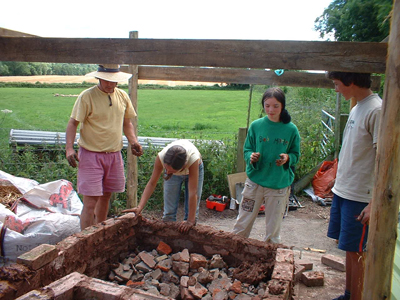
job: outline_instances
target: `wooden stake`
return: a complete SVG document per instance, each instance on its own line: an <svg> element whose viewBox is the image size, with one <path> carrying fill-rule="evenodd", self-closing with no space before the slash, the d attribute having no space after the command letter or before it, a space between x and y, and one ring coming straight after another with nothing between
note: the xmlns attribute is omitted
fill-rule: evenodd
<svg viewBox="0 0 400 300"><path fill-rule="evenodd" d="M129 208L136 207L138 202L137 200L138 176L137 157L131 154L131 146L129 145L127 149L127 173L126 175L127 179L126 188L127 200L126 207ZM129 65L129 73L134 74L129 81L129 95L133 106L137 114L138 112L137 98L138 82L138 65ZM131 119L134 129L135 134L137 137L137 117ZM129 38L136 39L138 38L138 31L133 31L129 33Z"/></svg>
<svg viewBox="0 0 400 300"><path fill-rule="evenodd" d="M375 185L372 204L365 268L363 299L371 300L391 299L391 281L393 269L393 262L397 233L398 216L400 199L400 114L400 41L400 0L395 0L393 8L388 52L384 93L378 145L375 170Z"/></svg>

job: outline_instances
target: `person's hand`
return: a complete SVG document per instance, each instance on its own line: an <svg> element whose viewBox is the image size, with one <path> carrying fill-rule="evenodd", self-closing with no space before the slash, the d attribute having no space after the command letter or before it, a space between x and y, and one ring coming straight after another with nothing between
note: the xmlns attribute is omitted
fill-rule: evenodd
<svg viewBox="0 0 400 300"><path fill-rule="evenodd" d="M367 225L369 224L370 214L370 204L368 204L362 211L360 214L356 219L356 220L361 222L363 225L367 224Z"/></svg>
<svg viewBox="0 0 400 300"><path fill-rule="evenodd" d="M138 207L133 207L135 208L126 209L121 212L124 213L128 213L133 212L137 215L135 216L141 215L142 209L141 209Z"/></svg>
<svg viewBox="0 0 400 300"><path fill-rule="evenodd" d="M257 162L258 161L260 157L260 153L258 152L253 152L250 157L250 162L253 163Z"/></svg>
<svg viewBox="0 0 400 300"><path fill-rule="evenodd" d="M184 233L190 232L189 231L192 227L196 225L196 222L190 221L185 221L181 222L181 223L178 228L179 232Z"/></svg>
<svg viewBox="0 0 400 300"><path fill-rule="evenodd" d="M280 159L278 159L276 160L276 164L277 166L281 166L285 164L289 159L289 155L284 153L280 154Z"/></svg>
<svg viewBox="0 0 400 300"><path fill-rule="evenodd" d="M131 144L131 151L132 155L137 156L141 156L143 153L142 147L138 142L134 142L136 143Z"/></svg>
<svg viewBox="0 0 400 300"><path fill-rule="evenodd" d="M79 162L79 159L77 153L75 151L71 151L70 153L67 152L66 154L67 160L70 166L74 168L78 167L77 166L77 162Z"/></svg>

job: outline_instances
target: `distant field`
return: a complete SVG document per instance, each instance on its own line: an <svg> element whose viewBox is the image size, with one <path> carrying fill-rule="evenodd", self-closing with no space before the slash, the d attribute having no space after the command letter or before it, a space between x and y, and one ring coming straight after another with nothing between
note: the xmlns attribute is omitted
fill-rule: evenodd
<svg viewBox="0 0 400 300"><path fill-rule="evenodd" d="M226 137L233 137L238 131L240 127L246 127L247 122L249 91L195 90L160 90L138 89L138 128L140 136L220 139ZM19 129L57 131L64 131L77 96L83 89L71 88L10 88L0 88L0 110L8 109L13 113L6 114L0 113L0 126L3 138L11 128ZM258 102L259 97L254 97L255 102L252 112L252 119L256 119L260 109ZM71 95L71 97L54 96L57 95Z"/></svg>
<svg viewBox="0 0 400 300"><path fill-rule="evenodd" d="M83 76L71 76L49 75L44 76L0 76L0 82L25 82L34 83L38 82L43 83L80 83L84 82L97 83L97 79L89 77ZM156 84L172 86L185 85L212 85L216 83L185 82L187 81L166 81L144 80L139 80L139 84ZM128 81L124 82L121 82L121 84L128 84Z"/></svg>

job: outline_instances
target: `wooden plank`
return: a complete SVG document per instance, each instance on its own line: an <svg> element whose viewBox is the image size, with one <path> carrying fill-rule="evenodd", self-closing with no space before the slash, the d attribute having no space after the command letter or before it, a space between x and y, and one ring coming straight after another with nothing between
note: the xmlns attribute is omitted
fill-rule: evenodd
<svg viewBox="0 0 400 300"><path fill-rule="evenodd" d="M148 66L139 66L139 79L144 80L190 81L201 82L231 83L250 84L281 86L311 87L316 88L325 88L334 89L333 81L325 77L325 73L316 73L304 72L286 71L280 76L276 75L273 71L254 69L218 68L190 67L170 67ZM372 76L372 89L377 92L380 88L381 76ZM122 71L128 72L127 66L121 66Z"/></svg>
<svg viewBox="0 0 400 300"><path fill-rule="evenodd" d="M323 73L316 73L294 72L286 71L280 77L272 71L256 69L243 69L221 68L168 67L159 67L139 66L139 79L146 80L172 80L204 82L232 83L270 85L283 86L307 86L311 85L322 88L333 88L332 80L326 78Z"/></svg>
<svg viewBox="0 0 400 300"><path fill-rule="evenodd" d="M236 199L236 183L244 183L247 177L247 176L246 172L242 172L238 173L230 174L227 175L229 187L230 195L230 197Z"/></svg>
<svg viewBox="0 0 400 300"><path fill-rule="evenodd" d="M325 42L303 41L241 40L208 40L146 39L131 39L47 38L0 37L0 57L5 61L80 63L111 63L145 65L174 66L192 66L273 69L353 71L373 73L384 73L386 65L387 43L355 42Z"/></svg>
<svg viewBox="0 0 400 300"><path fill-rule="evenodd" d="M373 193L369 229L365 266L365 276L363 292L363 299L390 299L391 291L391 281L393 266L393 261L396 241L400 198L400 178L399 174L400 164L400 118L400 75L398 71L400 67L400 0L395 0L393 6L387 63L386 79L384 92L378 144L375 171L375 185Z"/></svg>

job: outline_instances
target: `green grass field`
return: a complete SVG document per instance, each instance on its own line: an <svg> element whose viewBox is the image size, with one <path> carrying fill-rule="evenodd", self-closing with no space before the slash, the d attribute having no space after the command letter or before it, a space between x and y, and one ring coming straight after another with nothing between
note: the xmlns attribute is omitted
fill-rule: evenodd
<svg viewBox="0 0 400 300"><path fill-rule="evenodd" d="M164 90L138 89L138 130L140 136L171 137L202 138L218 139L236 134L240 127L247 127L249 91L199 90ZM0 129L7 130L11 128L29 130L64 131L70 115L76 97L67 97L55 96L55 94L78 95L83 89L71 88L8 88L0 88L0 110L9 109L12 113L5 114L0 112ZM253 121L257 117L260 111L259 100L260 96L254 93L251 117Z"/></svg>
<svg viewBox="0 0 400 300"><path fill-rule="evenodd" d="M250 94L248 90L225 90L205 89L201 90L181 89L160 89L138 88L138 136L144 136L216 140L235 139L240 128L246 128L249 116L249 123L260 117L261 108L260 101L262 94L265 90L266 86L254 86L253 90L250 113L248 113ZM84 88L60 87L29 88L25 87L0 87L0 110L9 109L11 113L0 112L0 147L8 148L9 133L11 129L55 131L64 132L77 95L81 92ZM302 154L298 166L299 174L304 174L324 158L320 156L321 126L321 108L334 114L336 98L334 90L324 89L298 88L282 87L286 94L287 102L286 106L292 117L292 122L298 126L301 137L301 150ZM348 105L342 103L342 110L348 110ZM72 97L54 96L55 94L64 95L76 95Z"/></svg>

